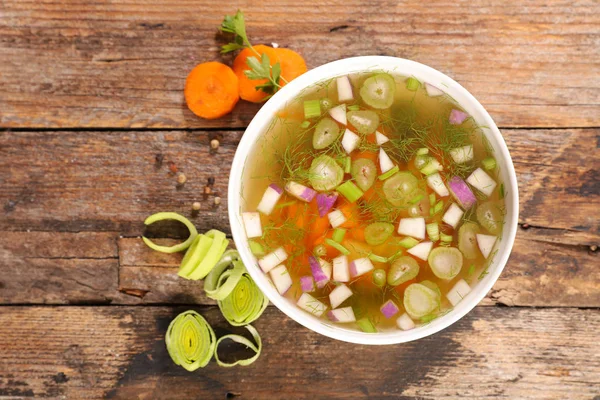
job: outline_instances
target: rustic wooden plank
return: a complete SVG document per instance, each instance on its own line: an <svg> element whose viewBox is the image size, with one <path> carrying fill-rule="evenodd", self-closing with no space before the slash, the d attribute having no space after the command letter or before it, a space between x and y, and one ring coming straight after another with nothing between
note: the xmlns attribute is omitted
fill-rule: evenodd
<svg viewBox="0 0 600 400"><path fill-rule="evenodd" d="M152 212L170 210L190 216L192 202L202 200L203 211L193 219L201 231L216 228L228 231L226 191L230 166L241 132L231 131L209 132L157 131L127 132L4 132L0 133L0 144L4 156L0 160L0 200L4 218L0 219L0 230L87 231L117 231L126 236L138 236L143 230L143 220ZM597 246L600 236L600 221L598 216L600 152L590 151L590 145L598 141L600 129L505 130L503 132L511 150L518 176L521 204L521 222L534 226L566 230L570 232L569 242ZM214 190L224 199L219 207L212 205L213 196L204 199L202 192L209 176L216 178ZM177 188L175 178L165 165L168 160L174 160L189 180L183 188ZM221 145L217 152L211 152L208 143L212 137L221 137ZM162 168L156 168L155 157L157 153L165 154Z"/></svg>
<svg viewBox="0 0 600 400"><path fill-rule="evenodd" d="M241 8L246 12L250 37L256 43L277 42L303 53L310 68L344 57L377 54L410 58L438 69L459 81L479 99L501 126L524 127L597 126L600 109L600 51L597 27L600 23L600 4L586 0L548 3L542 0L507 5L489 0L458 2L439 0L425 3L417 1L392 4L384 1L334 0L311 7L291 0L262 2L242 1L220 3L207 0L184 2L136 0L117 4L108 0L73 2L68 7L60 0L43 1L4 0L0 23L0 126L7 127L245 127L258 107L243 103L231 115L216 121L201 120L191 115L183 102L182 90L187 73L198 62L220 59L218 47L225 39L215 32L223 15Z"/></svg>
<svg viewBox="0 0 600 400"><path fill-rule="evenodd" d="M527 399L589 399L600 394L600 359L591 355L600 353L597 333L600 328L600 312L593 310L478 308L449 329L420 341L396 346L358 346L327 339L302 327L271 307L255 325L262 334L264 348L261 358L250 367L220 368L212 361L204 370L189 373L171 363L163 339L168 323L182 308L159 307L4 307L0 317L0 395L23 397L146 399L153 398L222 398L236 394L245 399L387 398L420 399L497 397ZM229 331L215 306L199 310L215 328L219 336Z"/></svg>

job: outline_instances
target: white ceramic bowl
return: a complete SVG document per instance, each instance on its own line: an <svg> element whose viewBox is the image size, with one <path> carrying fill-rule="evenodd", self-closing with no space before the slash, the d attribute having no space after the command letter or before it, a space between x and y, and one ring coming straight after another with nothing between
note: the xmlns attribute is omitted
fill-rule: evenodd
<svg viewBox="0 0 600 400"><path fill-rule="evenodd" d="M499 277L507 261L515 239L518 220L518 191L515 171L506 145L500 132L491 117L479 102L462 86L441 72L419 63L401 58L377 56L366 56L344 59L326 64L309 71L291 82L266 102L250 123L237 149L233 162L229 179L228 204L229 219L234 240L244 263L253 279L273 304L295 321L316 332L332 338L348 342L363 344L392 344L412 341L435 333L449 326L461 318L477 305L485 296ZM494 155L500 168L500 176L505 185L506 219L501 241L497 244L498 252L485 277L474 286L469 294L450 312L421 327L406 331L392 331L370 334L328 324L299 308L292 302L279 294L258 266L255 257L250 252L241 217L241 181L245 162L257 139L266 129L275 113L282 108L302 90L317 82L354 72L375 70L393 72L405 76L413 76L422 82L430 83L442 89L457 101L475 120L479 125L487 127L483 130L494 150Z"/></svg>

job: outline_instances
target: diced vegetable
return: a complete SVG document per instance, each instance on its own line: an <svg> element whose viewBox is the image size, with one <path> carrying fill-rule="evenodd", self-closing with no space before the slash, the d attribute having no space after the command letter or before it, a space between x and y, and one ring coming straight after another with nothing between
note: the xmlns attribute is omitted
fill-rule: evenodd
<svg viewBox="0 0 600 400"><path fill-rule="evenodd" d="M375 222L368 225L365 229L365 240L368 244L372 246L376 246L382 244L392 235L394 230L394 226L390 223L382 222Z"/></svg>
<svg viewBox="0 0 600 400"><path fill-rule="evenodd" d="M344 173L350 173L351 171L352 160L350 156L348 156L343 159L343 165Z"/></svg>
<svg viewBox="0 0 600 400"><path fill-rule="evenodd" d="M479 252L478 248L476 235L480 232L479 226L472 222L465 222L458 231L458 248L466 259L474 259L478 256Z"/></svg>
<svg viewBox="0 0 600 400"><path fill-rule="evenodd" d="M397 327L404 331L413 329L415 327L415 323L413 321L409 316L407 313L403 313L396 321Z"/></svg>
<svg viewBox="0 0 600 400"><path fill-rule="evenodd" d="M348 282L350 279L348 260L347 256L343 255L333 259L333 280L339 282Z"/></svg>
<svg viewBox="0 0 600 400"><path fill-rule="evenodd" d="M369 110L362 110L360 111L351 111L347 112L347 120L356 130L359 134L366 135L373 133L379 125L379 118L378 114L373 111Z"/></svg>
<svg viewBox="0 0 600 400"><path fill-rule="evenodd" d="M346 104L342 104L337 106L330 109L329 112L330 115L334 120L343 125L347 125L346 108Z"/></svg>
<svg viewBox="0 0 600 400"><path fill-rule="evenodd" d="M453 109L450 114L449 119L449 123L453 125L459 125L463 123L468 117L468 116L469 115L462 111L455 109Z"/></svg>
<svg viewBox="0 0 600 400"><path fill-rule="evenodd" d="M313 250L313 254L316 256L321 257L327 255L327 248L322 244L315 246L315 248Z"/></svg>
<svg viewBox="0 0 600 400"><path fill-rule="evenodd" d="M429 97L437 97L443 95L444 93L442 90L431 84L427 83L425 83L425 88Z"/></svg>
<svg viewBox="0 0 600 400"><path fill-rule="evenodd" d="M497 184L489 175L480 168L478 168L472 172L470 176L466 179L467 183L474 187L487 196L491 196Z"/></svg>
<svg viewBox="0 0 600 400"><path fill-rule="evenodd" d="M378 179L382 181L387 179L392 176L398 172L399 172L399 168L396 164L394 167L383 174L379 175Z"/></svg>
<svg viewBox="0 0 600 400"><path fill-rule="evenodd" d="M358 146L360 142L360 137L348 129L346 129L342 138L342 143L341 141L342 146L348 155L349 154L353 152Z"/></svg>
<svg viewBox="0 0 600 400"><path fill-rule="evenodd" d="M377 333L377 330L374 325L371 321L370 319L365 317L357 321L357 324L362 331L368 333Z"/></svg>
<svg viewBox="0 0 600 400"><path fill-rule="evenodd" d="M382 174L386 173L394 167L394 163L393 162L384 150L380 146L379 153L379 159L380 169Z"/></svg>
<svg viewBox="0 0 600 400"><path fill-rule="evenodd" d="M430 210L430 214L433 215L434 215L440 212L443 208L444 204L443 200L440 200L440 201L436 203L434 207Z"/></svg>
<svg viewBox="0 0 600 400"><path fill-rule="evenodd" d="M265 253L263 246L259 243L255 241L249 240L248 242L250 250L254 256L263 256Z"/></svg>
<svg viewBox="0 0 600 400"><path fill-rule="evenodd" d="M353 95L352 86L348 76L341 76L336 79L338 96L338 102L344 102L353 100Z"/></svg>
<svg viewBox="0 0 600 400"><path fill-rule="evenodd" d="M388 202L397 207L405 207L409 205L409 201L412 199L414 191L418 188L418 180L411 172L404 171L395 174L384 182L383 187L384 196Z"/></svg>
<svg viewBox="0 0 600 400"><path fill-rule="evenodd" d="M348 111L356 111L360 110L360 105L356 104L352 105L351 105L347 107Z"/></svg>
<svg viewBox="0 0 600 400"><path fill-rule="evenodd" d="M463 257L461 252L457 248L451 247L437 247L431 251L428 258L428 262L433 273L440 279L451 280L460 272L463 264Z"/></svg>
<svg viewBox="0 0 600 400"><path fill-rule="evenodd" d="M418 263L412 258L408 256L402 256L395 261L391 266L389 272L387 276L387 283L391 286L397 286L410 280L415 278L418 274L420 268Z"/></svg>
<svg viewBox="0 0 600 400"><path fill-rule="evenodd" d="M467 210L473 206L477 201L476 197L466 183L458 176L453 176L448 183L449 188L452 195L463 208Z"/></svg>
<svg viewBox="0 0 600 400"><path fill-rule="evenodd" d="M487 230L491 233L495 235L499 235L501 233L503 224L502 213L500 206L493 202L484 202L477 207L476 214L478 222Z"/></svg>
<svg viewBox="0 0 600 400"><path fill-rule="evenodd" d="M453 237L454 236L445 234L442 232L440 232L440 240L445 243L451 243L453 239Z"/></svg>
<svg viewBox="0 0 600 400"><path fill-rule="evenodd" d="M413 77L410 77L406 79L406 86L407 90L412 91L417 91L421 84L420 83L417 79Z"/></svg>
<svg viewBox="0 0 600 400"><path fill-rule="evenodd" d="M462 209L453 202L448 208L446 212L443 216L442 221L454 228L456 228L462 217L464 213Z"/></svg>
<svg viewBox="0 0 600 400"><path fill-rule="evenodd" d="M424 167L429 161L431 157L427 155L417 155L414 160L414 164L417 169L420 169Z"/></svg>
<svg viewBox="0 0 600 400"><path fill-rule="evenodd" d="M414 318L419 318L429 314L438 309L440 301L438 293L426 286L418 283L413 283L406 288L404 294L404 307L409 315Z"/></svg>
<svg viewBox="0 0 600 400"><path fill-rule="evenodd" d="M467 283L464 279L461 279L450 289L446 295L447 298L452 305L452 306L456 306L471 290L470 286Z"/></svg>
<svg viewBox="0 0 600 400"><path fill-rule="evenodd" d="M429 149L427 148L420 148L416 150L416 155L427 155L429 153Z"/></svg>
<svg viewBox="0 0 600 400"><path fill-rule="evenodd" d="M439 228L438 224L434 222L426 225L426 230L429 238L432 242L436 242L440 239L440 235Z"/></svg>
<svg viewBox="0 0 600 400"><path fill-rule="evenodd" d="M477 234L476 237L479 249L483 255L487 260L495 244L497 237L489 235L481 234Z"/></svg>
<svg viewBox="0 0 600 400"><path fill-rule="evenodd" d="M316 191L312 189L298 183L291 181L286 184L285 189L288 193L299 200L306 202L312 201L316 194Z"/></svg>
<svg viewBox="0 0 600 400"><path fill-rule="evenodd" d="M429 199L430 205L434 205L436 201L436 198L435 193L430 193L429 195Z"/></svg>
<svg viewBox="0 0 600 400"><path fill-rule="evenodd" d="M271 279L277 290L279 294L284 295L289 289L292 285L292 279L285 266L286 265L280 265L270 270L270 275Z"/></svg>
<svg viewBox="0 0 600 400"><path fill-rule="evenodd" d="M337 228L333 230L332 238L333 240L338 243L341 243L344 238L346 233L346 229L341 228Z"/></svg>
<svg viewBox="0 0 600 400"><path fill-rule="evenodd" d="M342 211L338 210L334 210L327 214L329 220L331 225L334 229L338 227L346 222L346 218Z"/></svg>
<svg viewBox="0 0 600 400"><path fill-rule="evenodd" d="M352 162L351 170L351 174L357 185L361 190L366 191L370 189L374 182L377 174L376 167L373 161L365 158L359 158Z"/></svg>
<svg viewBox="0 0 600 400"><path fill-rule="evenodd" d="M364 102L371 107L378 109L382 109L389 108L393 103L396 87L395 79L390 75L385 73L381 73L370 77L365 80L360 90L360 94Z"/></svg>
<svg viewBox="0 0 600 400"><path fill-rule="evenodd" d="M326 237L325 242L326 244L332 247L340 252L341 254L346 255L350 254L350 251L345 247L339 243L331 239L327 238Z"/></svg>
<svg viewBox="0 0 600 400"><path fill-rule="evenodd" d="M316 99L318 100L310 100L304 101L304 117L307 119L318 117L321 115L320 100Z"/></svg>
<svg viewBox="0 0 600 400"><path fill-rule="evenodd" d="M369 259L374 262L385 263L389 260L385 257L380 256L373 253L372 253L368 255L368 257Z"/></svg>
<svg viewBox="0 0 600 400"><path fill-rule="evenodd" d="M341 194L351 203L353 203L361 197L363 196L364 192L350 180L349 180L336 187L336 191Z"/></svg>
<svg viewBox="0 0 600 400"><path fill-rule="evenodd" d="M288 257L287 253L283 247L281 247L268 254L262 258L257 261L259 265L263 271L263 272L267 273L277 266L284 262Z"/></svg>
<svg viewBox="0 0 600 400"><path fill-rule="evenodd" d="M452 149L448 152L456 164L462 164L472 160L474 155L473 149L473 145L467 145Z"/></svg>
<svg viewBox="0 0 600 400"><path fill-rule="evenodd" d="M301 290L304 292L311 292L315 290L315 286L313 277L306 275L308 276L304 276L300 277L300 282Z"/></svg>
<svg viewBox="0 0 600 400"><path fill-rule="evenodd" d="M407 252L412 255L425 261L428 257L432 247L433 243L431 242L422 242L408 250Z"/></svg>
<svg viewBox="0 0 600 400"><path fill-rule="evenodd" d="M314 148L318 150L327 148L337 140L341 134L340 128L336 122L332 118L325 117L318 122L315 126L313 134L312 144Z"/></svg>
<svg viewBox="0 0 600 400"><path fill-rule="evenodd" d="M384 318L390 318L397 314L399 312L399 308L397 306L392 300L387 300L380 308L381 313L386 317Z"/></svg>
<svg viewBox="0 0 600 400"><path fill-rule="evenodd" d="M373 282L376 286L381 287L385 286L386 282L386 271L383 269L375 269L372 274L372 278Z"/></svg>
<svg viewBox="0 0 600 400"><path fill-rule="evenodd" d="M313 256L309 256L309 262L312 274L317 288L321 288L325 286L329 282L331 274L331 267L329 263L322 259L317 259Z"/></svg>
<svg viewBox="0 0 600 400"><path fill-rule="evenodd" d="M409 249L417 245L419 242L415 239L411 237L406 237L404 238L398 242L398 245L407 249Z"/></svg>
<svg viewBox="0 0 600 400"><path fill-rule="evenodd" d="M334 205L339 195L335 192L331 193L320 193L316 195L317 207L320 217L323 217L328 214L328 213Z"/></svg>
<svg viewBox="0 0 600 400"><path fill-rule="evenodd" d="M327 307L326 305L315 298L311 295L307 293L303 293L298 300L296 304L300 308L312 314L317 317L319 317L326 311Z"/></svg>
<svg viewBox="0 0 600 400"><path fill-rule="evenodd" d="M427 176L443 170L443 167L438 160L430 156L426 164L421 168L419 170L421 173Z"/></svg>
<svg viewBox="0 0 600 400"><path fill-rule="evenodd" d="M310 126L310 121L306 120L304 121L300 124L300 128L306 129L307 128Z"/></svg>
<svg viewBox="0 0 600 400"><path fill-rule="evenodd" d="M349 266L350 276L353 278L364 274L374 269L374 266L368 258L360 258L351 262Z"/></svg>
<svg viewBox="0 0 600 400"><path fill-rule="evenodd" d="M353 293L350 288L343 284L340 284L331 291L329 295L330 303L332 308L335 309L340 305L347 299L352 296Z"/></svg>
<svg viewBox="0 0 600 400"><path fill-rule="evenodd" d="M261 200L257 208L258 211L266 215L270 215L283 193L283 190L278 186L274 184L270 184L265 191Z"/></svg>
<svg viewBox="0 0 600 400"><path fill-rule="evenodd" d="M328 317L332 322L343 323L354 322L356 321L354 313L352 307L347 307L341 308L334 310L328 311Z"/></svg>
<svg viewBox="0 0 600 400"><path fill-rule="evenodd" d="M494 170L496 167L497 166L496 161L493 157L488 157L482 160L482 166L487 170Z"/></svg>
<svg viewBox="0 0 600 400"><path fill-rule="evenodd" d="M418 239L424 239L426 230L425 223L425 219L421 217L419 218L402 218L400 221L397 232L403 235L411 236Z"/></svg>
<svg viewBox="0 0 600 400"><path fill-rule="evenodd" d="M249 238L262 237L262 228L261 224L260 215L258 212L243 212L242 217L247 237Z"/></svg>
<svg viewBox="0 0 600 400"><path fill-rule="evenodd" d="M381 146L382 145L385 143L389 142L389 138L382 133L376 130L375 135L377 145Z"/></svg>

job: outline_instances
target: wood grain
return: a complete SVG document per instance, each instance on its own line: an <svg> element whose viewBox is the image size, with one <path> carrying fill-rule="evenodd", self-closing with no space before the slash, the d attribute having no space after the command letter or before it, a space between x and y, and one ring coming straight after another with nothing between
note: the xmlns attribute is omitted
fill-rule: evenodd
<svg viewBox="0 0 600 400"><path fill-rule="evenodd" d="M501 127L581 127L598 126L600 110L600 48L596 26L600 23L600 4L587 0L549 3L541 0L507 4L486 0L450 2L446 1L389 3L385 1L333 0L310 7L294 1L266 2L241 1L216 3L208 0L183 2L136 0L120 4L108 0L88 1L60 1L4 0L0 23L0 126L37 128L80 127L135 128L245 127L258 109L258 105L242 104L229 116L212 122L197 118L185 107L182 90L187 73L199 62L220 59L219 46L227 40L216 31L223 16L241 8L246 12L249 35L255 44L276 42L303 53L310 68L344 57L376 54L409 58L436 68L457 80L479 99Z"/></svg>
<svg viewBox="0 0 600 400"><path fill-rule="evenodd" d="M255 325L263 335L263 355L250 367L220 368L212 361L204 370L189 373L172 363L166 351L163 338L169 321L183 308L152 307L4 307L0 317L0 392L2 396L22 397L143 399L158 398L182 399L199 398L223 398L237 394L243 399L398 398L408 399L471 398L498 397L528 399L589 399L600 394L600 361L592 355L600 353L596 332L600 329L600 313L596 310L478 308L449 329L419 341L395 346L358 346L328 339L305 329L271 307ZM219 336L229 331L215 306L199 310L215 328ZM233 347L229 350L239 357L240 352Z"/></svg>

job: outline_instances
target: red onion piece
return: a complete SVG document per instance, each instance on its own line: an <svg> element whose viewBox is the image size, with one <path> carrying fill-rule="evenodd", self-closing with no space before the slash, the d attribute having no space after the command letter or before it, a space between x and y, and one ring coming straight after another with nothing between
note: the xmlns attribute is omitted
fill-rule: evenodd
<svg viewBox="0 0 600 400"><path fill-rule="evenodd" d="M321 288L329 281L329 277L327 275L323 270L320 263L314 256L309 256L309 262L311 270L313 276L317 287Z"/></svg>
<svg viewBox="0 0 600 400"><path fill-rule="evenodd" d="M450 114L449 120L450 124L455 125L459 125L463 123L468 117L469 115L462 111L455 109L453 109Z"/></svg>
<svg viewBox="0 0 600 400"><path fill-rule="evenodd" d="M473 206L477 201L475 196L469 187L464 180L457 176L453 176L449 181L448 184L450 191L453 196L465 210Z"/></svg>
<svg viewBox="0 0 600 400"><path fill-rule="evenodd" d="M316 195L317 205L320 217L323 217L328 214L329 210L333 207L338 197L338 193L337 192L326 194L320 193Z"/></svg>
<svg viewBox="0 0 600 400"><path fill-rule="evenodd" d="M392 300L389 300L381 306L380 310L382 313L386 318L390 318L399 312L399 308L396 305Z"/></svg>
<svg viewBox="0 0 600 400"><path fill-rule="evenodd" d="M303 292L311 292L315 290L315 288L314 281L312 276L304 276L300 277L300 282L301 288Z"/></svg>

